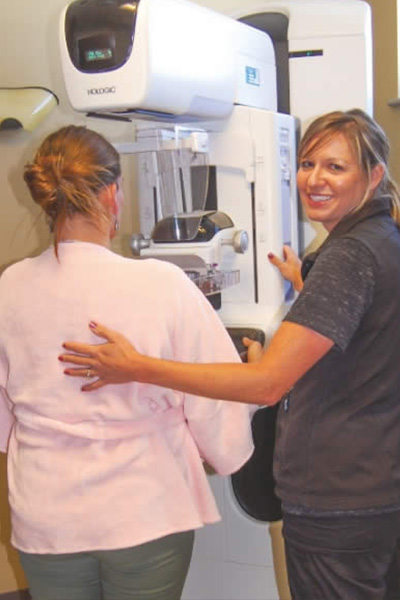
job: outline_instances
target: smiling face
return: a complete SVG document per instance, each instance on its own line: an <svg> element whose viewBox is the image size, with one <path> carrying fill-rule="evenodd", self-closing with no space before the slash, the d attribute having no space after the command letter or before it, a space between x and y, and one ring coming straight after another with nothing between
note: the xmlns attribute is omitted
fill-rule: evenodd
<svg viewBox="0 0 400 600"><path fill-rule="evenodd" d="M311 144L310 152L306 149L301 157L297 177L297 182L300 198L303 206L309 219L320 222L329 232L347 215L359 206L367 193L371 194L367 175L361 168L355 152L347 140L346 136L341 133L336 133L320 144Z"/></svg>

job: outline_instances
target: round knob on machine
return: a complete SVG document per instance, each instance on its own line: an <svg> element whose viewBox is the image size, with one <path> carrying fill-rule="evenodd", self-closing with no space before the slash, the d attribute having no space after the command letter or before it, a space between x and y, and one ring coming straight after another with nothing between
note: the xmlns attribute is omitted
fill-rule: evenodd
<svg viewBox="0 0 400 600"><path fill-rule="evenodd" d="M244 230L240 230L236 231L233 237L232 242L233 247L236 253L244 254L248 249L249 243L249 238L247 232Z"/></svg>

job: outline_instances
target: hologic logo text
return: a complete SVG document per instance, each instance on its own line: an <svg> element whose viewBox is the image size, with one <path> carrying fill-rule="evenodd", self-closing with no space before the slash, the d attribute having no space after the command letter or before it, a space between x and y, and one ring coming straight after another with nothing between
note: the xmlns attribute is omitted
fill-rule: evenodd
<svg viewBox="0 0 400 600"><path fill-rule="evenodd" d="M116 87L114 86L108 86L110 87L92 88L87 90L87 94L90 95L96 95L111 94L115 94L116 92Z"/></svg>

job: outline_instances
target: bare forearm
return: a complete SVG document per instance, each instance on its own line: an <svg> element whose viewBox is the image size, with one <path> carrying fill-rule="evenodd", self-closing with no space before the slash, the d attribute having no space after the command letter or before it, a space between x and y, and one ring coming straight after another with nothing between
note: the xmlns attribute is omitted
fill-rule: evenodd
<svg viewBox="0 0 400 600"><path fill-rule="evenodd" d="M243 402L260 405L273 405L333 346L333 342L317 333L291 323L283 323L259 362L247 363L194 364L161 360L143 356L132 364L132 379L212 398Z"/></svg>
<svg viewBox="0 0 400 600"><path fill-rule="evenodd" d="M147 382L159 386L166 387L200 396L205 396L210 398L244 402L251 404L275 404L281 397L282 391L273 381L273 376L269 379L265 371L259 364L230 363L210 364L197 364L169 361L156 359L142 355L139 366L136 361L131 377L137 381Z"/></svg>

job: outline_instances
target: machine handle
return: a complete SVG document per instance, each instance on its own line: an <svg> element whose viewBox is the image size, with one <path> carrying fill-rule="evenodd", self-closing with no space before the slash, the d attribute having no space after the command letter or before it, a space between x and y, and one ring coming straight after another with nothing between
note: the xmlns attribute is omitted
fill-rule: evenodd
<svg viewBox="0 0 400 600"><path fill-rule="evenodd" d="M139 233L140 234L132 234L130 240L130 247L134 256L140 256L141 250L149 247L150 245L150 240L145 238L143 234Z"/></svg>

